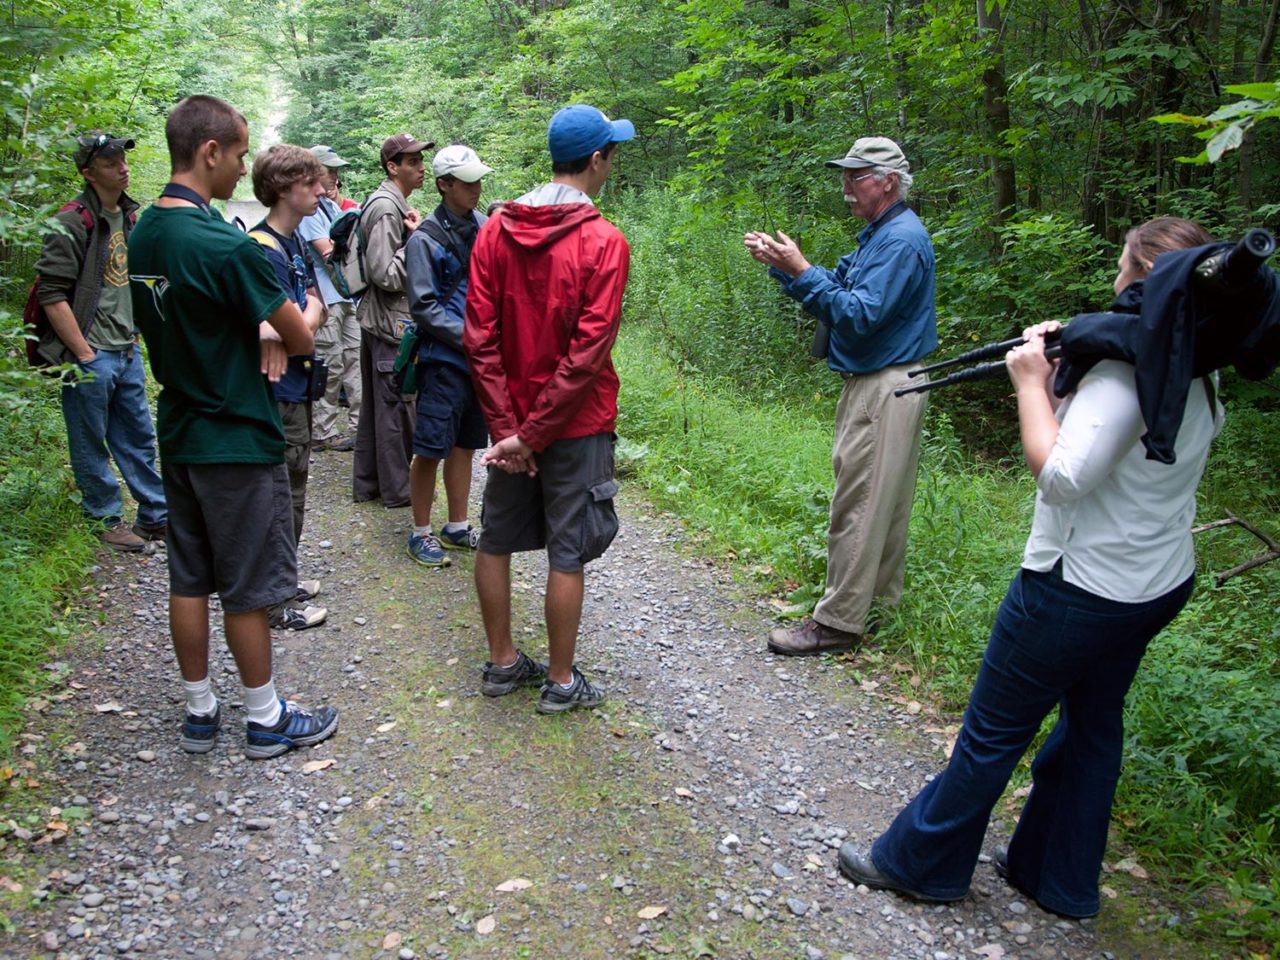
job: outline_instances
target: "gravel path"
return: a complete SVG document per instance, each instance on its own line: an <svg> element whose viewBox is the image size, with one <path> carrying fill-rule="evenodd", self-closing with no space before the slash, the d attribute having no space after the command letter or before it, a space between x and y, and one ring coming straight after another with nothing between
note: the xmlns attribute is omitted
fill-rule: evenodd
<svg viewBox="0 0 1280 960"><path fill-rule="evenodd" d="M323 579L330 618L322 628L277 637L277 683L282 693L307 703L331 702L343 712L337 736L311 750L260 763L243 758L239 687L215 617L213 677L228 710L221 741L208 756L187 756L176 745L182 697L167 636L165 557L106 554L81 602L93 624L71 646L51 698L34 706L18 775L3 801L16 829L0 839L0 907L17 925L0 943L3 956L214 958L345 957L681 957L927 960L1186 956L1159 939L1160 912L1125 885L1097 922L1064 922L1021 900L983 859L968 897L958 905L924 906L848 884L835 871L835 850L845 837L869 842L942 761L953 731L903 696L893 677L870 678L858 662L772 658L762 652L769 608L705 562L680 552L680 526L626 494L621 536L590 572L579 661L610 693L608 704L590 714L538 717L532 690L494 701L478 695L483 640L466 557L441 572L415 567L402 552L409 512L349 503L349 454L321 453L314 458L301 575ZM516 623L526 649L542 657L539 560L530 556L515 564ZM987 852L1008 828L997 822Z"/></svg>

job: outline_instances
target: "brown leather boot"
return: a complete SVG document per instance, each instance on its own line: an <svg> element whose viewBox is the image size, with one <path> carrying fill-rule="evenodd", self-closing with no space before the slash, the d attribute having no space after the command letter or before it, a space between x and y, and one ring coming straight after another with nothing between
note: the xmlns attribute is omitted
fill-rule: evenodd
<svg viewBox="0 0 1280 960"><path fill-rule="evenodd" d="M113 526L103 529L100 534L100 538L103 544L118 552L142 552L146 546L146 541L130 530L122 523L118 523Z"/></svg>
<svg viewBox="0 0 1280 960"><path fill-rule="evenodd" d="M786 656L810 656L852 650L861 642L863 635L844 631L823 625L811 619L807 619L803 622L784 628L776 628L769 633L768 648L773 653Z"/></svg>

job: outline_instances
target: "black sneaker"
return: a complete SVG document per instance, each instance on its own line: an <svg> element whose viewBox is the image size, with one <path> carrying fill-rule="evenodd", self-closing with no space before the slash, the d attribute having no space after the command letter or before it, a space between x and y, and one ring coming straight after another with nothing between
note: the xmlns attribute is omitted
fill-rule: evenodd
<svg viewBox="0 0 1280 960"><path fill-rule="evenodd" d="M541 713L556 713L579 709L589 709L597 706L606 699L603 691L591 684L577 668L572 666L572 684L566 689L548 678L543 684L536 709Z"/></svg>
<svg viewBox="0 0 1280 960"><path fill-rule="evenodd" d="M300 747L313 745L326 739L334 733L338 724L338 713L333 707L322 707L313 712L308 711L289 701L281 700L282 714L277 724L269 728L253 722L247 723L247 739L246 756L253 759L271 758Z"/></svg>
<svg viewBox="0 0 1280 960"><path fill-rule="evenodd" d="M301 606L287 604L278 607L270 608L268 612L269 625L272 629L281 630L303 630L318 626L324 623L327 617L327 608L309 605Z"/></svg>
<svg viewBox="0 0 1280 960"><path fill-rule="evenodd" d="M491 662L487 662L484 669L482 691L485 696L496 697L508 694L520 687L541 686L547 678L547 666L532 659L522 652L518 652L517 659L513 664L504 667L496 666Z"/></svg>
<svg viewBox="0 0 1280 960"><path fill-rule="evenodd" d="M299 604L306 604L317 596L321 592L322 586L321 581L312 579L313 580L302 580L298 581L297 588L294 598L294 603Z"/></svg>
<svg viewBox="0 0 1280 960"><path fill-rule="evenodd" d="M181 728L180 744L183 750L189 753L207 753L213 749L221 724L221 704L219 703L213 716L187 713Z"/></svg>

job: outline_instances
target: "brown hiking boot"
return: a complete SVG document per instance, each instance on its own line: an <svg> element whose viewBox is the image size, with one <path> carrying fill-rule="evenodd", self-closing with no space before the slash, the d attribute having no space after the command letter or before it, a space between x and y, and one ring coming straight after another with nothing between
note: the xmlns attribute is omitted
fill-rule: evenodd
<svg viewBox="0 0 1280 960"><path fill-rule="evenodd" d="M103 544L114 550L122 552L140 552L144 550L147 542L120 523L103 529L100 534L100 538Z"/></svg>
<svg viewBox="0 0 1280 960"><path fill-rule="evenodd" d="M808 656L852 650L862 641L862 635L832 628L807 618L804 622L784 628L776 628L769 633L768 648L773 653L786 656Z"/></svg>

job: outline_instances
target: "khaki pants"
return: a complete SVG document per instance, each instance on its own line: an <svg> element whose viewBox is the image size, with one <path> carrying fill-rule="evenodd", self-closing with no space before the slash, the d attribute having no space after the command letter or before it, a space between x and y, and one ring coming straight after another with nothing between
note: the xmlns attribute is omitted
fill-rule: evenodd
<svg viewBox="0 0 1280 960"><path fill-rule="evenodd" d="M305 513L306 488L308 480L311 445L312 415L312 404L277 402L281 417L286 441L285 459L291 496L294 540L296 546L301 537Z"/></svg>
<svg viewBox="0 0 1280 960"><path fill-rule="evenodd" d="M894 398L893 388L909 383L906 363L865 375L847 376L837 409L832 460L835 477L828 541L828 568L825 594L814 611L814 620L826 626L853 633L863 633L873 597L895 604L901 599L909 521L916 479L922 428L927 401L924 392Z"/></svg>
<svg viewBox="0 0 1280 960"><path fill-rule="evenodd" d="M360 328L355 317L355 304L340 301L327 306L327 318L315 335L316 354L328 365L328 379L324 397L314 402L313 417L314 437L316 441L329 440L338 435L337 421L339 393L344 387L349 407L348 433L353 436L357 432L361 408L362 392L359 364Z"/></svg>

